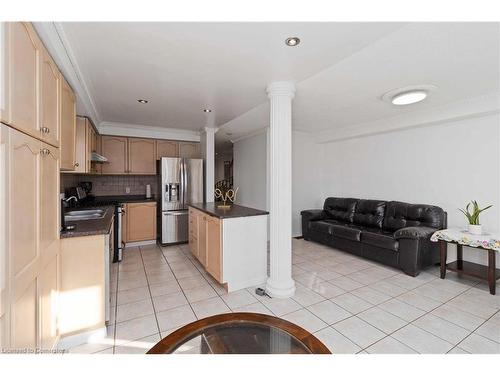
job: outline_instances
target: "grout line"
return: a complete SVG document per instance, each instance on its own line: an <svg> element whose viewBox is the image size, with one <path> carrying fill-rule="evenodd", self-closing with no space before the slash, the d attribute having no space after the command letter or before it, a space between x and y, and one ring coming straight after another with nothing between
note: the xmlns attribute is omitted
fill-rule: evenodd
<svg viewBox="0 0 500 375"><path fill-rule="evenodd" d="M156 311L152 295L149 282L148 276L145 269L145 265L142 253L142 248L143 247L139 246L139 251L141 259L142 264L143 266L143 270L146 275L147 286L148 288L150 299L152 305L156 323L157 324L158 334L161 341L161 335L160 326L158 320Z"/></svg>
<svg viewBox="0 0 500 375"><path fill-rule="evenodd" d="M157 249L159 250L162 256L165 260L170 270L174 276L175 280L176 281L190 308L196 318L197 318L197 316L191 304L179 282L179 281L168 260L163 252L163 251L162 247L157 244L156 245ZM174 245L181 251L182 251L178 245ZM160 338L161 336L161 330L160 332Z"/></svg>

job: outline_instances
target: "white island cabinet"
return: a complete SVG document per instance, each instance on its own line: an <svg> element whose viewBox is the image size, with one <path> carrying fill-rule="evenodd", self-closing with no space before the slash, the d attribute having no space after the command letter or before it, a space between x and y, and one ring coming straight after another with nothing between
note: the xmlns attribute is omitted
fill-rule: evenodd
<svg viewBox="0 0 500 375"><path fill-rule="evenodd" d="M189 211L189 243L191 251L212 277L225 287L228 292L258 285L267 282L267 212L251 208L236 205L223 209L218 207L218 203L190 204Z"/></svg>

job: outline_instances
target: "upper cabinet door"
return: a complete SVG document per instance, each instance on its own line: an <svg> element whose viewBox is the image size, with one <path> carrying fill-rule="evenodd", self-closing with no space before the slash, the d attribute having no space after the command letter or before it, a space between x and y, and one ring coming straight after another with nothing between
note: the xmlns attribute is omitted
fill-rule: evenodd
<svg viewBox="0 0 500 375"><path fill-rule="evenodd" d="M127 148L128 143L126 137L108 136L102 136L101 143L102 150L102 155L108 159L108 163L103 163L102 168L102 174L123 174L127 173L128 169L127 156Z"/></svg>
<svg viewBox="0 0 500 375"><path fill-rule="evenodd" d="M60 73L52 59L46 50L42 47L41 52L40 79L41 94L40 99L40 116L41 120L40 129L42 136L42 140L54 146L59 147L59 138L60 128L59 107Z"/></svg>
<svg viewBox="0 0 500 375"><path fill-rule="evenodd" d="M179 157L184 158L201 158L201 154L200 145L199 143L191 142L180 142L179 145Z"/></svg>
<svg viewBox="0 0 500 375"><path fill-rule="evenodd" d="M71 88L68 84L65 79L61 77L60 93L61 93L60 124L60 150L61 160L60 164L61 170L74 170L76 161L75 162L76 154L75 150L76 140L76 98Z"/></svg>
<svg viewBox="0 0 500 375"><path fill-rule="evenodd" d="M175 141L165 140L157 140L156 143L157 152L156 157L158 160L162 157L179 157L179 143Z"/></svg>
<svg viewBox="0 0 500 375"><path fill-rule="evenodd" d="M0 121L6 123L10 123L9 98L8 97L9 89L8 48L9 43L8 36L8 23L4 22L0 22L0 90Z"/></svg>
<svg viewBox="0 0 500 375"><path fill-rule="evenodd" d="M31 24L23 22L13 22L8 24L8 45L7 52L9 61L10 83L9 94L10 108L10 124L20 130L36 137L40 138L38 112L38 84L39 42Z"/></svg>
<svg viewBox="0 0 500 375"><path fill-rule="evenodd" d="M155 140L151 139L130 138L128 139L129 153L129 168L128 172L132 174L156 174L156 163L155 144Z"/></svg>

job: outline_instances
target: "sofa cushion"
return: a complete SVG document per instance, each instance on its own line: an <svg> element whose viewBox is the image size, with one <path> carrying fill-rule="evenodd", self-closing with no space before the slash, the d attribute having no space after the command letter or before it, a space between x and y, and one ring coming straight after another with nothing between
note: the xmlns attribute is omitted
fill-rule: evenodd
<svg viewBox="0 0 500 375"><path fill-rule="evenodd" d="M322 220L318 221L313 221L309 222L309 229L320 233L328 234L332 234L331 230L332 224L326 222Z"/></svg>
<svg viewBox="0 0 500 375"><path fill-rule="evenodd" d="M356 205L354 214L353 219L354 224L366 227L371 227L382 228L384 217L386 202L377 200L359 200Z"/></svg>
<svg viewBox="0 0 500 375"><path fill-rule="evenodd" d="M395 201L387 202L383 227L385 230L394 231L406 227L413 227L422 226L440 229L445 227L445 214L442 208L436 206L420 204L413 204Z"/></svg>
<svg viewBox="0 0 500 375"><path fill-rule="evenodd" d="M360 241L361 235L361 230L356 228L351 227L347 225L332 224L331 226L333 235L342 238L354 241Z"/></svg>
<svg viewBox="0 0 500 375"><path fill-rule="evenodd" d="M363 231L361 235L361 242L374 246L391 250L398 251L399 247L399 241L394 239L391 232L387 232L380 230L379 232L373 231Z"/></svg>
<svg viewBox="0 0 500 375"><path fill-rule="evenodd" d="M325 200L324 205L324 210L327 216L332 219L341 221L346 222L352 222L353 217L357 199L349 198L340 198L330 197Z"/></svg>

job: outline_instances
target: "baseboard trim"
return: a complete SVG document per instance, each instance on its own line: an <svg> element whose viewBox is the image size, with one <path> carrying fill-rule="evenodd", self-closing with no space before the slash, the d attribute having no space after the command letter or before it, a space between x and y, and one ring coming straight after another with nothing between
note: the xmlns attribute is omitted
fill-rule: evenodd
<svg viewBox="0 0 500 375"><path fill-rule="evenodd" d="M130 247L145 246L149 245L156 244L156 240L147 240L149 241L144 241L130 242L125 244L125 249L129 248Z"/></svg>
<svg viewBox="0 0 500 375"><path fill-rule="evenodd" d="M57 344L57 349L62 349L66 350L76 346L101 340L105 338L107 333L106 327L100 328L72 335L67 336L60 338Z"/></svg>

